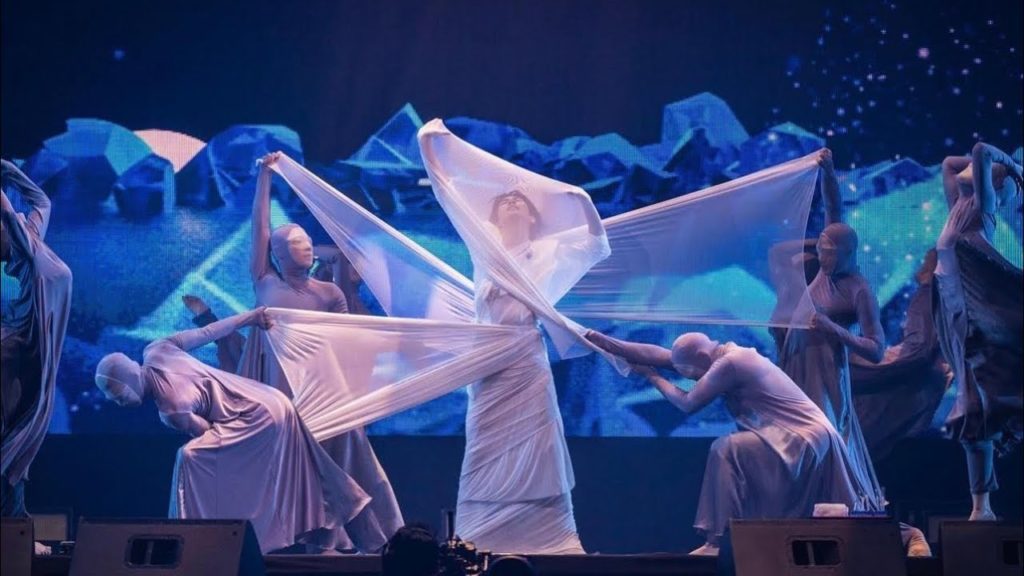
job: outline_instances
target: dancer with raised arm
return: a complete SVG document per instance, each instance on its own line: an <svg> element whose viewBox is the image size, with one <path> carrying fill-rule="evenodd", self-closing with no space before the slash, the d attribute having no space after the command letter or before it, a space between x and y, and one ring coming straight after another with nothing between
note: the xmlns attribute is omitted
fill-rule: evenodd
<svg viewBox="0 0 1024 576"><path fill-rule="evenodd" d="M261 162L254 199L252 219L252 241L250 267L257 305L326 312L347 313L348 308L344 294L336 284L311 278L309 272L313 264L314 253L311 240L302 228L294 224L287 224L270 231L270 208L271 166L278 159L279 153L266 155ZM334 461L353 478L373 498L356 528L348 534L356 548L364 552L376 552L404 522L390 483L374 452L364 429L359 428L323 442L324 447ZM291 389L274 355L268 350L264 337L249 337L239 367L240 374L268 384L290 396ZM346 535L338 533L336 542L324 541L323 548L347 548Z"/></svg>
<svg viewBox="0 0 1024 576"><path fill-rule="evenodd" d="M949 206L949 215L936 244L938 255L935 321L941 349L954 374L957 398L946 424L950 433L962 442L965 451L972 502L971 520L996 520L990 504L990 493L998 488L994 465L993 452L1006 453L1020 442L1022 433L1022 280L1021 270L1004 259L991 244L996 224L996 208L1024 186L1021 165L999 149L984 143L974 145L971 157L947 157L942 166L944 192Z"/></svg>
<svg viewBox="0 0 1024 576"><path fill-rule="evenodd" d="M789 518L810 516L816 503L840 503L854 509L860 506L859 495L864 489L853 472L843 442L827 417L784 372L753 349L715 341L700 333L686 333L677 338L671 350L659 346L621 341L592 331L586 337L596 345L631 362L633 369L653 383L669 402L687 414L693 414L721 395L739 430L715 440L708 456L694 527L706 537L706 543L691 554L717 555L721 539L731 518ZM698 382L687 392L659 375L657 369L668 369Z"/></svg>
<svg viewBox="0 0 1024 576"><path fill-rule="evenodd" d="M819 271L808 286L808 292L816 309L809 329L789 329L783 336L778 363L783 370L823 412L843 438L858 481L857 485L866 489L860 496L866 509L880 511L885 503L852 401L849 362L849 354L853 353L875 362L882 359L884 340L877 301L871 288L857 267L857 235L853 228L841 221L841 205L838 183L833 166L831 152L826 149L818 156L823 178L822 186L827 223L817 242ZM852 331L853 324L859 325L859 335Z"/></svg>
<svg viewBox="0 0 1024 576"><path fill-rule="evenodd" d="M342 290L349 313L362 314L370 314L366 304L359 298L358 289L361 282L358 274L340 251L334 246L321 245L314 247L315 260L320 263L313 274L314 279L325 282L332 282ZM245 347L246 337L239 332L234 332L216 341L218 367L229 372L237 372L240 360ZM218 317L203 299L193 294L184 294L182 298L183 303L192 315L192 322L200 328L217 321Z"/></svg>
<svg viewBox="0 0 1024 576"><path fill-rule="evenodd" d="M466 421L466 446L459 485L456 526L460 536L481 548L503 553L562 554L583 553L574 518L571 494L575 482L545 343L538 322L576 342L579 336L566 329L567 323L551 308L593 264L608 256L609 250L601 219L586 192L529 172L490 155L458 139L437 119L419 131L420 148L436 195L473 257L476 319L479 323L535 327L531 336L520 343L530 351L529 355L470 387Z"/></svg>
<svg viewBox="0 0 1024 576"><path fill-rule="evenodd" d="M457 523L460 535L483 549L505 552L562 554L584 552L575 528L571 498L574 477L545 343L539 330L523 344L535 352L526 360L470 386L466 428L466 449L460 478ZM597 253L605 249L599 218L586 197L580 197L581 208L590 216L590 227L573 243L555 243L536 238L533 232L543 217L523 193L514 190L494 199L490 223L516 263L539 284L558 267L560 259L575 251ZM476 285L477 319L484 324L533 325L538 321L529 307L487 280Z"/></svg>
<svg viewBox="0 0 1024 576"><path fill-rule="evenodd" d="M341 528L357 517L371 498L345 472L336 466L301 422L289 400L279 391L238 375L209 367L187 353L246 326L269 327L262 308L155 341L145 348L142 366L120 352L103 357L96 369L96 385L108 399L124 407L138 407L145 398L152 396L164 425L194 437L178 451L172 482L170 518L243 518L251 521L264 553L316 538L317 531Z"/></svg>
<svg viewBox="0 0 1024 576"><path fill-rule="evenodd" d="M9 315L5 309L0 336L2 347L2 387L0 391L2 402L2 469L0 475L0 511L4 517L25 517L24 482L49 426L53 408L57 372L70 311L72 272L44 242L50 218L51 204L45 193L11 162L1 159L3 186L14 185L31 209L25 214L16 212L6 194L0 189L0 256L6 273L17 281L17 293L12 299Z"/></svg>

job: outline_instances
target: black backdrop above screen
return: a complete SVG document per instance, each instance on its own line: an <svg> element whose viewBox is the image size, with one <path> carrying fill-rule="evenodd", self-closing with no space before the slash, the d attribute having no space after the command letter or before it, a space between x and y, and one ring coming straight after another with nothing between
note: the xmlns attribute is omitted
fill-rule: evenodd
<svg viewBox="0 0 1024 576"><path fill-rule="evenodd" d="M618 132L635 143L657 140L663 105L708 90L727 101L751 133L787 120L812 131L833 129L832 146L841 162L871 163L900 154L933 165L947 153L964 153L976 138L1016 143L1021 141L1021 3L1000 1L966 1L953 3L798 1L724 3L708 0L682 2L593 0L482 2L458 0L227 2L4 0L2 7L2 144L4 156L27 156L44 138L60 132L66 117L99 117L134 129L157 127L183 132L205 140L232 124L260 122L288 125L302 135L307 156L320 160L348 156L398 107L411 101L424 117L470 116L519 126L544 143L572 135Z"/></svg>

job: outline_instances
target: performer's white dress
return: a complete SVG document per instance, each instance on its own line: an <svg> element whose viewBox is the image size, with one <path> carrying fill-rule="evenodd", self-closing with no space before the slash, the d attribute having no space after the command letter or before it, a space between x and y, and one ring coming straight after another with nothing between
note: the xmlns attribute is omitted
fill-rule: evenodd
<svg viewBox="0 0 1024 576"><path fill-rule="evenodd" d="M466 448L460 480L456 525L460 536L480 548L497 552L543 554L583 553L573 514L571 491L575 482L545 344L538 327L533 337L521 343L534 351L529 357L469 387L469 403L466 424ZM581 228L574 241L539 240L508 251L515 261L543 292L547 280L556 275L562 261L593 259L589 254L608 250L603 237L594 237ZM514 325L536 325L536 318L529 308L485 279L477 283L476 298L478 321L482 323Z"/></svg>

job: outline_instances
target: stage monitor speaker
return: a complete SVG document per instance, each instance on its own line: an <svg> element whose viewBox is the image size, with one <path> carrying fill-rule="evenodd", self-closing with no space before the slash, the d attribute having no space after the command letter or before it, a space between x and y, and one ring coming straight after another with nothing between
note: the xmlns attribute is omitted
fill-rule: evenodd
<svg viewBox="0 0 1024 576"><path fill-rule="evenodd" d="M30 576L34 551L34 542L32 520L28 518L1 518L0 523L0 572L3 576Z"/></svg>
<svg viewBox="0 0 1024 576"><path fill-rule="evenodd" d="M940 529L940 548L944 576L973 576L977 575L996 576L1010 575L1019 576L1024 572L1024 538L1022 538L1022 525L1002 522L974 522L963 520L942 522Z"/></svg>
<svg viewBox="0 0 1024 576"><path fill-rule="evenodd" d="M76 542L70 569L70 576L88 576L100 574L108 576L136 576L145 575L176 576L260 576L266 574L263 561L252 526L245 520L204 520L130 519L116 520L83 518L78 525Z"/></svg>
<svg viewBox="0 0 1024 576"><path fill-rule="evenodd" d="M906 562L898 525L894 520L887 518L815 518L810 519L762 520L733 520L730 525L731 541L736 576L814 576L819 575L840 576L877 576L881 575L902 576L906 575Z"/></svg>

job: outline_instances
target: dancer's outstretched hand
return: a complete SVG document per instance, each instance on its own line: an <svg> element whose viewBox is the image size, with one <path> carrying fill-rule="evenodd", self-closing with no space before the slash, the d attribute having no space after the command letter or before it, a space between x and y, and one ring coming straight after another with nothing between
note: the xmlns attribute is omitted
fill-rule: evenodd
<svg viewBox="0 0 1024 576"><path fill-rule="evenodd" d="M824 148L818 152L817 163L825 172L830 173L834 171L834 164L831 150L827 148Z"/></svg>
<svg viewBox="0 0 1024 576"><path fill-rule="evenodd" d="M602 333L592 330L588 330L584 336L587 340L599 348L611 352L613 351L614 345L611 339Z"/></svg>
<svg viewBox="0 0 1024 576"><path fill-rule="evenodd" d="M258 164L265 168L269 169L272 166L280 159L282 153L278 151L279 152L272 152L265 155L258 160Z"/></svg>
<svg viewBox="0 0 1024 576"><path fill-rule="evenodd" d="M815 312L810 319L810 329L826 336L837 337L839 326L826 315L819 312Z"/></svg>
<svg viewBox="0 0 1024 576"><path fill-rule="evenodd" d="M186 307L194 316L198 316L207 312L211 308L199 297L191 294L187 294L182 296L183 303Z"/></svg>
<svg viewBox="0 0 1024 576"><path fill-rule="evenodd" d="M273 322L267 313L267 307L261 306L253 311L252 324L263 330L268 330L273 326Z"/></svg>

